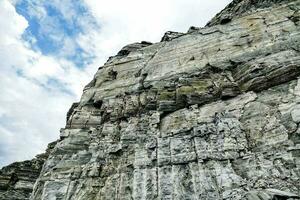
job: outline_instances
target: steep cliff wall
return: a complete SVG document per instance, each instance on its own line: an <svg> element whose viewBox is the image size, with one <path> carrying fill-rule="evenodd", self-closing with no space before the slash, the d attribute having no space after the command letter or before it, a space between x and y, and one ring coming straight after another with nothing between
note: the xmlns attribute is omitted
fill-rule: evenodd
<svg viewBox="0 0 300 200"><path fill-rule="evenodd" d="M31 200L52 199L209 199L300 199L300 185L300 79L300 57L299 0L287 0L281 1L239 0L232 3L212 20L206 28L194 29L187 34L168 32L160 43L153 44L145 42L125 46L116 56L110 58L104 66L100 67L94 78L85 88L80 102L73 105L67 115L67 126L61 131L60 140L55 146L44 165L31 196Z"/></svg>
<svg viewBox="0 0 300 200"><path fill-rule="evenodd" d="M300 44L299 15L300 1L273 1L267 6L260 1L235 1L208 24L209 27L192 31L187 34L169 32L160 43L151 44L143 42L127 46L115 57L111 57L104 66L100 67L93 80L86 86L80 102L73 105L68 115L67 127L61 132L61 140L56 146L46 162L32 194L32 199L295 199L299 198L300 157L300 82L297 78L300 73ZM237 7L244 3L249 12L241 14ZM225 20L226 13L233 13L229 20Z"/></svg>
<svg viewBox="0 0 300 200"><path fill-rule="evenodd" d="M80 102L73 105L68 114L67 126L61 133L61 138L48 158L36 183L31 199L299 199L300 157L300 82L297 78L300 73L300 42L299 17L300 0L292 1L270 1L269 6L265 6L264 1L235 1L209 23L208 27L192 31L187 34L168 33L160 43L137 43L125 47L115 57L111 57L104 66L100 67L93 80L86 86ZM242 14L236 7L244 3L249 12ZM223 20L222 16L232 12L230 20Z"/></svg>

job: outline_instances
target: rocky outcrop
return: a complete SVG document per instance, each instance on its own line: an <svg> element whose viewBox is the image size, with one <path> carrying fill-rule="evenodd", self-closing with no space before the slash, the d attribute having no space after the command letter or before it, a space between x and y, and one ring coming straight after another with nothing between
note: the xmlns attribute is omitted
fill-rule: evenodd
<svg viewBox="0 0 300 200"><path fill-rule="evenodd" d="M120 59L127 56L128 55L132 52L137 51L137 50L148 46L152 44L151 42L143 41L139 43L135 43L127 45L120 50L117 54L116 56L112 56L108 59L107 63L112 63L116 60Z"/></svg>
<svg viewBox="0 0 300 200"><path fill-rule="evenodd" d="M34 159L21 162L17 162L4 167L0 171L0 200L24 200L29 199L31 193L33 189L34 184L39 175L43 165L49 154L52 148L55 146L56 142L54 142L49 144L46 153L38 155Z"/></svg>
<svg viewBox="0 0 300 200"><path fill-rule="evenodd" d="M233 0L228 6L214 17L207 25L208 26L212 26L220 24L225 24L236 18L243 16L248 15L255 12L260 12L262 9L274 6L282 5L292 1L294 0Z"/></svg>
<svg viewBox="0 0 300 200"><path fill-rule="evenodd" d="M0 200L9 200L28 199L37 200L102 199L234 199L264 200L279 199L300 199L300 53L300 0L234 0L203 28L191 27L187 33L167 32L159 43L144 42L127 45L115 56L109 58L105 65L99 68L94 78L85 88L80 102L73 104L67 114L67 123L65 128L61 130L60 140L49 145L47 152L30 161L14 163L0 170Z"/></svg>
<svg viewBox="0 0 300 200"><path fill-rule="evenodd" d="M183 35L184 35L184 33L169 31L165 33L161 40L161 42L168 41L170 41Z"/></svg>
<svg viewBox="0 0 300 200"><path fill-rule="evenodd" d="M281 1L253 1L243 0L234 2L212 20L206 28L192 28L187 34L167 33L160 43L135 44L124 49L98 70L94 78L85 88L80 102L73 105L69 112L66 128L61 131L60 139L49 156L35 185L31 199L205 199L299 199L300 158L300 79L300 57L299 0ZM223 17L227 12L232 16L224 21Z"/></svg>

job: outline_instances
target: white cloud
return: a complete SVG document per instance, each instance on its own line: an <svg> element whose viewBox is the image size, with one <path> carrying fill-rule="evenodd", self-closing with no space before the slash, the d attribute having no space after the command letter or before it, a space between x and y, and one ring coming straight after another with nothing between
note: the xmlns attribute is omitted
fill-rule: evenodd
<svg viewBox="0 0 300 200"><path fill-rule="evenodd" d="M1 95L0 103L1 107L0 137L1 149L6 151L5 155L0 155L1 164L7 163L18 160L28 159L37 153L44 150L48 142L57 138L59 128L64 125L64 120L67 107L75 99L72 97L56 91L49 92L49 91L29 80L18 76L15 73L10 72L0 75Z"/></svg>
<svg viewBox="0 0 300 200"><path fill-rule="evenodd" d="M83 0L91 14L78 18L71 0L64 1L54 0L51 4L58 9L65 19L72 23L76 22L85 30L73 39L62 36L60 30L53 29L55 18L49 18L46 11L43 7L43 1L34 2L29 14L38 18L42 25L41 33L54 37L64 44L59 54L50 56L44 55L39 51L33 49L29 44L36 41L35 37L28 38L32 41L23 41L22 35L28 26L27 20L16 12L14 6L18 0L1 0L0 5L0 104L0 166L18 160L29 159L46 148L46 144L58 138L59 128L64 126L66 113L72 102L78 100L84 85L88 83L98 67L106 61L108 57L116 53L123 45L144 40L155 42L159 41L163 33L170 30L184 32L191 26L202 26L231 0L151 0L128 0L124 1L116 0ZM67 61L64 57L74 54L77 44L86 52L86 57L93 56L94 58L90 64L83 69L78 69L72 61ZM59 87L48 83L53 79L59 82ZM76 95L71 95L62 91L62 88Z"/></svg>
<svg viewBox="0 0 300 200"><path fill-rule="evenodd" d="M32 158L36 154L42 152L46 147L47 143L58 138L59 129L64 126L66 113L72 102L78 100L83 87L89 80L92 77L84 71L75 67L73 63L64 59L51 56L45 56L40 52L31 49L29 44L22 39L22 35L28 25L26 19L17 14L13 5L6 0L0 1L0 71L0 141L0 166L14 161ZM61 85L60 87L48 83L52 79L59 81ZM61 91L63 87L74 95Z"/></svg>
<svg viewBox="0 0 300 200"><path fill-rule="evenodd" d="M0 43L3 45L8 45L12 44L21 38L20 37L20 36L28 25L27 21L21 16L14 12L14 7L12 7L10 3L6 1L1 1L0 4L0 22L1 26L0 33ZM16 24L13 27L12 24Z"/></svg>

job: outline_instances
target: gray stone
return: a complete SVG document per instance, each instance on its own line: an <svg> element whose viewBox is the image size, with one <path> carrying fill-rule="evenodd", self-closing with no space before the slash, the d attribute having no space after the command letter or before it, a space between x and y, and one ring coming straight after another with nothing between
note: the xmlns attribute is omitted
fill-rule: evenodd
<svg viewBox="0 0 300 200"><path fill-rule="evenodd" d="M43 165L49 154L54 147L57 142L54 142L49 144L47 149L45 153L37 155L34 159L21 162L16 162L9 165L0 169L0 200L24 200L29 199L31 193L33 189L35 183L42 169Z"/></svg>
<svg viewBox="0 0 300 200"><path fill-rule="evenodd" d="M204 28L193 28L186 34L167 32L161 42L153 44L133 44L125 47L98 70L93 80L84 90L81 101L73 106L69 113L66 128L61 130L61 138L48 158L34 187L31 199L208 199L299 199L300 165L298 115L299 95L300 55L298 50L300 35L297 18L300 5L298 0L282 1L258 1L238 0L229 5Z"/></svg>
<svg viewBox="0 0 300 200"><path fill-rule="evenodd" d="M300 37L299 20L300 0L235 0L203 28L192 28L186 33L167 32L161 42L152 44L145 42L128 45L99 68L94 78L84 89L80 102L73 105L67 115L67 123L65 128L61 130L60 139L49 155L34 186L31 200L64 199L211 199L299 199L300 165L299 147L300 143L299 115L300 95ZM20 188L28 188L33 186L22 181L14 186Z"/></svg>

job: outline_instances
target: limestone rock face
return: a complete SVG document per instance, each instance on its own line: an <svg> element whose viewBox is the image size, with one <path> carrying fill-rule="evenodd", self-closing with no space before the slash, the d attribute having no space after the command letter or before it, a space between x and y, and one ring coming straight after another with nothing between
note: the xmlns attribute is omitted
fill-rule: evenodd
<svg viewBox="0 0 300 200"><path fill-rule="evenodd" d="M39 175L43 165L49 154L52 148L55 146L56 142L54 142L49 144L46 153L38 155L34 159L26 161L13 163L8 166L4 167L0 170L0 200L24 200L29 199L31 193L33 189L34 184Z"/></svg>
<svg viewBox="0 0 300 200"><path fill-rule="evenodd" d="M233 0L228 6L214 17L207 25L208 26L212 26L218 24L225 24L229 22L233 19L255 12L259 11L261 9L267 8L271 6L274 6L274 4L278 5L282 4L286 4L287 2L291 2L294 0Z"/></svg>
<svg viewBox="0 0 300 200"><path fill-rule="evenodd" d="M213 19L206 28L193 28L186 34L168 32L160 43L151 44L146 42L138 43L127 46L98 70L94 78L85 88L80 102L74 104L68 113L66 128L61 130L60 140L51 152L36 182L31 196L32 200L93 199L97 200L126 199L246 199L252 200L283 199L300 199L300 78L300 55L299 0L264 1L258 0L235 1Z"/></svg>

